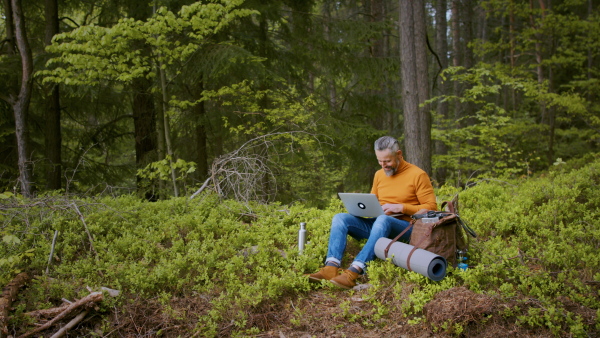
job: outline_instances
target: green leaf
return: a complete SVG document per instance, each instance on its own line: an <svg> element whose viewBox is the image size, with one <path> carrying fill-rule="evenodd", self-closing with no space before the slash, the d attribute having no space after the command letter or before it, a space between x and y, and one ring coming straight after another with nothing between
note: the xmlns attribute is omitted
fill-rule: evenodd
<svg viewBox="0 0 600 338"><path fill-rule="evenodd" d="M3 237L3 241L8 244L20 244L21 242L19 238L13 235L9 234L4 236Z"/></svg>

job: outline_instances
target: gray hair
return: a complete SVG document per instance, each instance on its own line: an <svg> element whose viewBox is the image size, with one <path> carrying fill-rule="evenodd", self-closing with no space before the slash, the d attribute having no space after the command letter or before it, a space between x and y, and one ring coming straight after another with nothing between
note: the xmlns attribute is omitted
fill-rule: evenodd
<svg viewBox="0 0 600 338"><path fill-rule="evenodd" d="M388 136L383 136L375 141L374 145L375 151L391 150L390 151L390 152L395 153L399 150L400 150L399 142L394 137Z"/></svg>

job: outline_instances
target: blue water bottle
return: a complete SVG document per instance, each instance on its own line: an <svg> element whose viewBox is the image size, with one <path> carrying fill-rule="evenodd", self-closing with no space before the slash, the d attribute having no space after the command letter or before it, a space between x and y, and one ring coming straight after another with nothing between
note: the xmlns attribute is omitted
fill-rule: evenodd
<svg viewBox="0 0 600 338"><path fill-rule="evenodd" d="M468 265L469 264L465 263L467 259L466 253L466 249L465 251L460 250L458 251L459 255L458 262L459 260L459 262L457 266L459 270L465 271L468 269Z"/></svg>

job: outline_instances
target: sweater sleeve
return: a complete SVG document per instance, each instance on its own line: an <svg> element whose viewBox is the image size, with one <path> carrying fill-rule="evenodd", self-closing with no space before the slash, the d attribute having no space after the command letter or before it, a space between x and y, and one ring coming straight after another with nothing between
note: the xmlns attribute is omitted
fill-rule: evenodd
<svg viewBox="0 0 600 338"><path fill-rule="evenodd" d="M415 177L415 194L418 200L418 204L404 204L404 214L408 215L412 215L422 209L433 210L437 210L437 204L435 195L433 187L429 178L427 174L424 172Z"/></svg>

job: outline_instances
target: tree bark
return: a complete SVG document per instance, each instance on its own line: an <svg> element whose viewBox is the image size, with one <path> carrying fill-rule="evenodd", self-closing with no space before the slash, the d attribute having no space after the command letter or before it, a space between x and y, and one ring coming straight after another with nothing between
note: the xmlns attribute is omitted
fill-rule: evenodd
<svg viewBox="0 0 600 338"><path fill-rule="evenodd" d="M414 45L415 47L417 84L418 92L418 104L420 105L430 99L428 62L427 51L427 29L425 7L425 0L412 1L414 18L415 36ZM431 139L431 105L427 104L418 107L419 119L419 147L417 153L418 160L415 164L432 176L431 157L432 152Z"/></svg>
<svg viewBox="0 0 600 338"><path fill-rule="evenodd" d="M52 190L56 190L61 188L62 165L61 152L61 122L60 93L58 84L52 84L46 86L49 93L47 100L45 119L45 152L49 165L46 171L46 188ZM50 45L53 37L59 33L58 4L57 0L45 0L45 13L46 27L45 46Z"/></svg>
<svg viewBox="0 0 600 338"><path fill-rule="evenodd" d="M462 55L460 45L461 34L460 33L460 7L459 0L453 0L451 9L452 17L451 23L452 37L452 66L457 67L461 65ZM462 116L462 108L460 102L456 99L454 106L454 119L459 120ZM454 81L453 85L454 95L456 96L460 96L461 87L458 81Z"/></svg>
<svg viewBox="0 0 600 338"><path fill-rule="evenodd" d="M407 161L416 165L431 175L431 139L430 114L426 107L419 107L419 104L428 99L428 90L426 52L425 27L424 4L422 0L409 1L399 0L400 7L401 65L402 91L404 116L405 156Z"/></svg>
<svg viewBox="0 0 600 338"><path fill-rule="evenodd" d="M442 70L448 68L448 61L447 20L446 16L447 8L447 0L438 0L436 2L435 13L436 51L439 57ZM446 129L445 123L449 118L449 106L447 101L441 101L438 103L437 110L438 118L442 119L442 123L437 123L437 128L441 130ZM434 178L441 185L443 185L446 179L447 171L445 166L435 167ZM434 146L436 155L446 155L448 152L448 147L443 141L436 141ZM437 78L438 84L439 95L449 95L449 88L448 83L440 78Z"/></svg>
<svg viewBox="0 0 600 338"><path fill-rule="evenodd" d="M166 78L165 70L163 69L162 65L159 60L158 71L160 75L160 80L162 97L161 104L163 116L164 121L163 121L165 141L167 153L169 156L169 160L171 176L173 187L174 196L177 197L179 196L178 189L176 178L175 170L172 165L175 159L172 146L170 132L170 123L168 113L168 98ZM160 60L160 54L159 57Z"/></svg>
<svg viewBox="0 0 600 338"><path fill-rule="evenodd" d="M201 101L195 106L194 110L196 114L196 149L197 153L196 157L198 177L202 180L206 179L208 172L208 162L207 141L206 126L205 128L206 120L206 109L205 102ZM203 81L201 78L198 82L198 94L201 96L204 90Z"/></svg>
<svg viewBox="0 0 600 338"><path fill-rule="evenodd" d="M154 103L154 99L150 91L151 84L149 80L144 77L134 79L131 86L133 91L133 99L132 106L134 125L136 164L137 169L143 168L148 164L157 160L156 119L156 111ZM137 176L138 189L144 190L146 187L141 186L141 178ZM150 192L146 192L146 198L152 200L156 197Z"/></svg>
<svg viewBox="0 0 600 338"><path fill-rule="evenodd" d="M160 111L156 109L155 99L152 93L152 81L145 75L134 79L130 85L133 93L132 108L134 123L135 149L136 155L136 168L141 169L151 163L164 158L164 152L161 153L162 137L162 127ZM123 7L129 16L137 20L143 21L152 15L152 7L148 6L148 3L143 1L127 1L123 3ZM137 188L139 192L143 192L146 199L154 201L158 199L158 192L154 189L142 185L142 178L136 175ZM137 48L144 50L144 53L150 53L141 42L137 41L140 45L133 46Z"/></svg>
<svg viewBox="0 0 600 338"><path fill-rule="evenodd" d="M12 0L13 19L15 24L15 37L21 60L22 71L21 82L19 93L16 98L13 95L11 102L15 119L15 130L18 152L19 179L21 187L21 193L27 198L32 197L32 180L31 167L28 148L28 133L27 116L30 103L32 88L33 58L26 32L25 25L25 20L21 4L21 0Z"/></svg>
<svg viewBox="0 0 600 338"><path fill-rule="evenodd" d="M13 18L11 0L2 0L5 9L4 13L6 17L5 19L6 39L7 41L6 46L6 54L12 55L16 53L15 46L15 35L13 22Z"/></svg>
<svg viewBox="0 0 600 338"><path fill-rule="evenodd" d="M370 22L377 23L382 23L385 19L385 8L383 0L371 0L364 5L368 4L368 8L366 8L370 14L368 17ZM370 58L381 59L386 57L385 42L385 35L382 34L381 38L373 39L370 44ZM383 111L380 116L377 116L372 120L375 127L381 130L387 130L388 133L392 133L393 123L391 119L391 110ZM386 89L387 79L383 76L372 91L373 97L377 97L383 99L391 96L386 94Z"/></svg>

